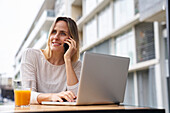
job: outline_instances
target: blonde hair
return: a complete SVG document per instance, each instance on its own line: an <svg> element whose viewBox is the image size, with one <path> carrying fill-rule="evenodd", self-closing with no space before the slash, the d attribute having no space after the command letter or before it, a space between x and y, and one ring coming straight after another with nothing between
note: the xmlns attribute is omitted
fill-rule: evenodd
<svg viewBox="0 0 170 113"><path fill-rule="evenodd" d="M50 48L50 37L55 25L58 21L65 21L67 24L70 36L76 41L76 46L77 50L75 54L72 56L71 60L72 62L76 62L79 58L79 40L78 29L76 24L75 21L70 18L66 17L58 17L53 23L51 27L49 32L47 45L44 51L44 54L47 60L52 57L52 52Z"/></svg>

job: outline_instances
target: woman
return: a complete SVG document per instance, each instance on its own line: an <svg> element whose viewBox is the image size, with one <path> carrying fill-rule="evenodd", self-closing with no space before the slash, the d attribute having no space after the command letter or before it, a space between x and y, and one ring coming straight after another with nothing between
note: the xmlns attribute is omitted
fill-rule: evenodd
<svg viewBox="0 0 170 113"><path fill-rule="evenodd" d="M79 60L78 62L79 54L79 39L77 27L76 23L70 18L64 17L58 17L55 21L51 27L49 34L47 45L46 49L42 50L38 49L28 49L23 53L22 58L20 71L22 76L22 82L26 87L26 81L29 80L33 81L32 88L31 99L31 103L40 103L40 105L42 101L58 101L62 102L65 100L70 101L68 102L73 102L76 97L78 86L81 66L81 62ZM65 53L64 49L64 43L68 44L69 48Z"/></svg>

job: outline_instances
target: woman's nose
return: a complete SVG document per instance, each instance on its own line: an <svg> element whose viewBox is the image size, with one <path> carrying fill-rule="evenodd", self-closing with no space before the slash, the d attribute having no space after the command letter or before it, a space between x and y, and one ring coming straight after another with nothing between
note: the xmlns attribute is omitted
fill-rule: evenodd
<svg viewBox="0 0 170 113"><path fill-rule="evenodd" d="M57 32L54 36L55 39L59 39L59 34Z"/></svg>

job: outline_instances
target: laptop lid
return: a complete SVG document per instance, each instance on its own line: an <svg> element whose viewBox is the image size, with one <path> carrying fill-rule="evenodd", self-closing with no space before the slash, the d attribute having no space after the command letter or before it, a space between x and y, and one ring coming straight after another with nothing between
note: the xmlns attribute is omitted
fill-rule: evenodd
<svg viewBox="0 0 170 113"><path fill-rule="evenodd" d="M79 84L79 88L76 102L42 102L42 104L55 105L79 105L98 104L108 104L115 103L115 104L123 102L126 84L127 77L128 73L129 63L129 58L116 56L110 55L100 54L96 53L84 52L83 59L83 61L81 71Z"/></svg>
<svg viewBox="0 0 170 113"><path fill-rule="evenodd" d="M77 97L77 105L96 104L104 104L115 103L119 103L123 102L126 85L127 77L128 73L129 63L130 59L125 57L121 57L117 56L109 55L94 53L85 52L83 58L83 65L82 65L80 81L78 93Z"/></svg>

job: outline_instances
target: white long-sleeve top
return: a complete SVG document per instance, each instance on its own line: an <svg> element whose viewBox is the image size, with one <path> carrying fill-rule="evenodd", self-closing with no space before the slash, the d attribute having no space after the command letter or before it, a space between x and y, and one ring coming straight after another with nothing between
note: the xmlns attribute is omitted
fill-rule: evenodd
<svg viewBox="0 0 170 113"><path fill-rule="evenodd" d="M76 84L72 86L68 86L67 84L66 75L66 71L65 64L57 66L52 64L47 60L46 60L44 55L40 49L36 49L28 48L23 52L22 57L21 64L20 73L22 77L22 83L24 86L29 85L24 81L30 80L33 82L32 84L31 103L38 103L37 100L37 96L41 93L59 93L59 92L68 90L73 92L76 96L77 92L79 83ZM72 64L72 65L78 79L79 81L80 75L81 65L81 61L78 61Z"/></svg>

